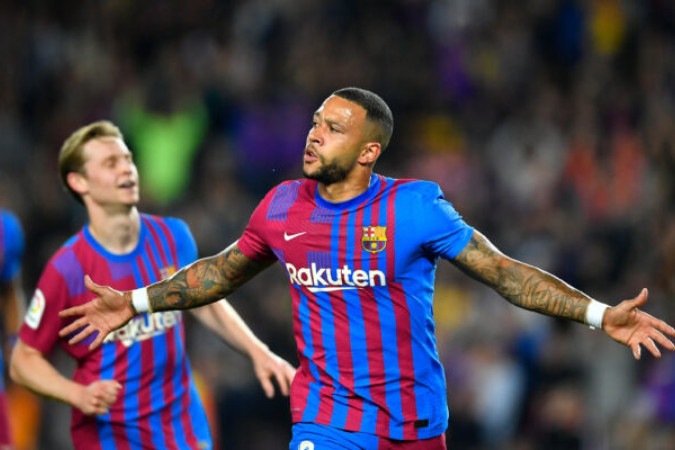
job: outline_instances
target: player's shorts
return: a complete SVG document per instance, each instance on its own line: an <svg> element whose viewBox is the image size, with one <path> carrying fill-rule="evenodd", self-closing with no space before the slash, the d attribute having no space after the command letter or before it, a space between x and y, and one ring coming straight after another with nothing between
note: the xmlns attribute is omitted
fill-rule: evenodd
<svg viewBox="0 0 675 450"><path fill-rule="evenodd" d="M413 441L402 441L388 439L371 434L347 431L323 425L307 423L295 423L292 428L292 438L288 450L447 450L445 434L433 438Z"/></svg>

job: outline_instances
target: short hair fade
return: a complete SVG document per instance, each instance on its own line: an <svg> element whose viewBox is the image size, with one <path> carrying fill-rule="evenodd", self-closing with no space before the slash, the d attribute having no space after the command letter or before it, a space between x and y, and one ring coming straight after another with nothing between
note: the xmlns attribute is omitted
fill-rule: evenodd
<svg viewBox="0 0 675 450"><path fill-rule="evenodd" d="M353 87L346 87L334 91L332 95L340 97L357 104L365 109L367 119L375 123L379 131L377 138L383 150L387 148L393 132L393 115L387 103L378 95L370 91L361 88Z"/></svg>

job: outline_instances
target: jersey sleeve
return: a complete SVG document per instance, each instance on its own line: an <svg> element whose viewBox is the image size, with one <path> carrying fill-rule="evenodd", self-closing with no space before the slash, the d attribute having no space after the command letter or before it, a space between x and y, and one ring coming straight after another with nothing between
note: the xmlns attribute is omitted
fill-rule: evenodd
<svg viewBox="0 0 675 450"><path fill-rule="evenodd" d="M0 220L3 221L0 228L4 231L0 236L4 241L4 245L0 246L6 250L0 259L0 282L6 282L12 280L19 272L24 251L25 243L24 235L19 221L15 215L5 210L0 216Z"/></svg>
<svg viewBox="0 0 675 450"><path fill-rule="evenodd" d="M65 323L58 315L59 311L65 308L68 295L68 287L63 276L58 272L51 262L46 267L39 280L30 302L21 328L19 332L19 337L23 342L45 354L50 353L59 338L58 333Z"/></svg>
<svg viewBox="0 0 675 450"><path fill-rule="evenodd" d="M178 260L180 267L183 267L195 261L198 257L198 251L196 242L186 222L181 219L175 218L167 218L166 222L174 235Z"/></svg>
<svg viewBox="0 0 675 450"><path fill-rule="evenodd" d="M251 216L247 225L242 235L237 244L240 249L248 258L256 260L266 260L273 259L274 255L265 238L265 231L267 211L269 210L271 200L274 196L275 188L269 192L265 197L258 205Z"/></svg>
<svg viewBox="0 0 675 450"><path fill-rule="evenodd" d="M422 197L420 201L421 214L415 214L416 229L420 231L423 241L423 249L432 254L450 260L457 256L464 248L471 238L474 229L466 223L450 202L446 200L440 188L437 184L429 182L421 182L421 187L418 191Z"/></svg>

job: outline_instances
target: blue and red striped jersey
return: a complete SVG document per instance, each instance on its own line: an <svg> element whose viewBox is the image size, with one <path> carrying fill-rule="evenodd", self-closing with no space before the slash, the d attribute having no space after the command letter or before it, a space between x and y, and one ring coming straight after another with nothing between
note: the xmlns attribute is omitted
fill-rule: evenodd
<svg viewBox="0 0 675 450"><path fill-rule="evenodd" d="M61 310L90 301L96 296L85 288L83 278L86 273L98 284L108 285L119 290L130 290L147 285L167 277L183 266L194 261L197 256L196 244L186 224L177 218L164 218L142 214L139 243L131 253L123 255L111 254L95 240L86 226L64 244L49 261L40 278L28 310L19 336L24 342L45 354L49 353L57 342L78 363L72 379L86 385L98 379L115 379L123 385L119 399L105 416L84 416L80 410L73 408L71 431L74 447L84 449L152 449L161 448L204 449L212 446L205 412L195 387L185 349L182 312L174 311L138 315L122 328L108 335L101 347L93 351L87 349L93 337L76 345L68 345L68 337L59 338L58 331L67 324L57 316Z"/></svg>
<svg viewBox="0 0 675 450"><path fill-rule="evenodd" d="M291 406L293 422L310 422L402 440L424 439L441 435L447 427L448 413L444 372L437 353L433 315L433 292L435 269L439 258L452 259L465 247L473 232L443 195L437 184L418 180L398 180L373 174L368 190L357 197L342 203L329 203L318 194L317 182L307 179L284 182L270 191L255 210L238 244L244 254L251 259L278 259L287 271L293 305L294 332L298 349L300 365L292 386Z"/></svg>
<svg viewBox="0 0 675 450"><path fill-rule="evenodd" d="M0 284L12 283L19 272L25 244L24 234L19 221L15 215L8 210L0 209ZM0 447L11 444L10 429L7 402L3 375L0 373ZM4 371L4 363L2 349L5 346L0 345L0 370ZM5 300L0 297L0 301Z"/></svg>

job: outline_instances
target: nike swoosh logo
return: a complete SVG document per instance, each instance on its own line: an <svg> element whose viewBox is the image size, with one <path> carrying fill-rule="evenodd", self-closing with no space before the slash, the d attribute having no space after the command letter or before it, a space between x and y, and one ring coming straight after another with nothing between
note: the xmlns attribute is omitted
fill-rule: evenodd
<svg viewBox="0 0 675 450"><path fill-rule="evenodd" d="M307 233L305 232L301 232L293 234L290 235L285 232L284 233L284 239L285 241L289 241L294 239L305 234Z"/></svg>

